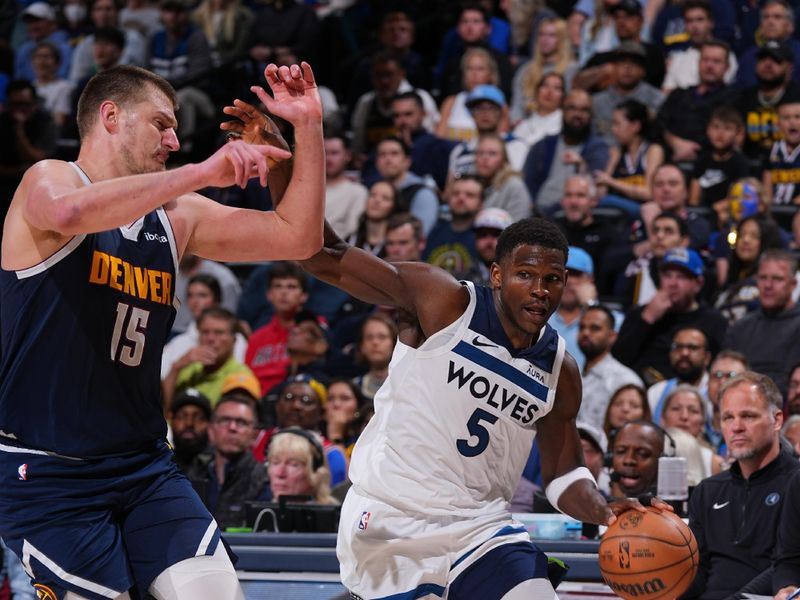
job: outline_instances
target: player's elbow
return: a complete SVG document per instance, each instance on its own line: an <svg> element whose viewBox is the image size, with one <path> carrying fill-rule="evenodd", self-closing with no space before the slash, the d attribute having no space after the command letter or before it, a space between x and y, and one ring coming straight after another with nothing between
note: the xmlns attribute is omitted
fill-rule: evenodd
<svg viewBox="0 0 800 600"><path fill-rule="evenodd" d="M298 247L296 248L297 260L304 260L309 259L316 255L323 247L323 240L322 231L316 236L309 236L298 241Z"/></svg>
<svg viewBox="0 0 800 600"><path fill-rule="evenodd" d="M51 229L63 235L76 235L84 232L81 226L84 220L82 212L79 207L74 204L66 202L56 202L51 212Z"/></svg>

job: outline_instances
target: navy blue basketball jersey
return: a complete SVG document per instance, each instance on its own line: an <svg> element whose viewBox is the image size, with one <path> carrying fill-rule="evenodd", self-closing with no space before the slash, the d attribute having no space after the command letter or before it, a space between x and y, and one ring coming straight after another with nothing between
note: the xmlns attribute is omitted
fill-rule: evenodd
<svg viewBox="0 0 800 600"><path fill-rule="evenodd" d="M93 457L121 454L142 449L165 436L166 428L161 405L160 370L162 351L175 315L174 285L178 258L174 236L165 211L161 207L127 226L110 231L75 236L53 255L37 265L20 271L0 271L0 326L2 337L2 361L0 368L0 432L24 446L76 457ZM73 164L86 184L91 184L85 174Z"/></svg>
<svg viewBox="0 0 800 600"><path fill-rule="evenodd" d="M800 145L789 152L784 139L774 142L766 167L770 174L773 188L772 203L778 205L789 205L793 203L793 199L800 194Z"/></svg>

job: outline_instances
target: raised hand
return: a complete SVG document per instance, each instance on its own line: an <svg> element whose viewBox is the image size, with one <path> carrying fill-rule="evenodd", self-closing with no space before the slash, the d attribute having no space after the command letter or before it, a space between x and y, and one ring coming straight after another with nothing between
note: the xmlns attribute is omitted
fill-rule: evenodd
<svg viewBox="0 0 800 600"><path fill-rule="evenodd" d="M232 106L227 106L222 109L224 113L238 120L220 123L221 129L249 144L264 144L274 146L288 151L289 147L274 121L251 104L236 98ZM271 169L284 159L271 156L267 156L268 167Z"/></svg>
<svg viewBox="0 0 800 600"><path fill-rule="evenodd" d="M322 106L311 66L307 62L303 62L299 65L284 66L278 67L274 64L270 64L266 67L264 75L275 97L271 97L261 86L252 86L251 89L264 104L269 112L288 121L296 126L305 123L313 123L322 124Z"/></svg>
<svg viewBox="0 0 800 600"><path fill-rule="evenodd" d="M250 145L241 140L234 140L224 145L211 156L200 164L207 185L217 187L225 187L236 184L243 188L247 185L248 180L254 177L258 177L262 186L267 186L268 164L268 157L275 159L284 160L290 157L291 153L284 149L269 145Z"/></svg>

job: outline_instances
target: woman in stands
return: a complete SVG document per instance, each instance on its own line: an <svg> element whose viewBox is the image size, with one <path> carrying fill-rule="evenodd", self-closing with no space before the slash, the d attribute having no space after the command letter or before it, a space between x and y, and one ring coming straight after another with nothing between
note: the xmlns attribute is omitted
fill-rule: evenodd
<svg viewBox="0 0 800 600"><path fill-rule="evenodd" d="M552 17L542 19L539 25L532 54L533 58L520 67L514 77L512 84L512 97L510 111L510 118L512 123L516 124L532 114L536 108L539 84L543 81L545 75L552 73L565 77L574 63L572 47L568 35L566 23L561 19Z"/></svg>
<svg viewBox="0 0 800 600"><path fill-rule="evenodd" d="M561 107L565 94L564 77L560 74L553 72L543 76L536 85L534 98L529 105L530 111L526 117L517 123L512 132L514 137L523 141L531 147L546 136L560 134L562 126L562 112Z"/></svg>
<svg viewBox="0 0 800 600"><path fill-rule="evenodd" d="M372 400L375 394L388 376L388 367L397 341L398 331L395 321L384 313L376 312L367 317L362 324L358 342L357 361L367 365L368 371L364 375L357 377L354 381L358 388L367 399Z"/></svg>
<svg viewBox="0 0 800 600"><path fill-rule="evenodd" d="M636 384L628 384L617 389L611 397L605 415L603 429L609 439L613 438L614 434L624 423L637 420L651 420L652 417L645 390Z"/></svg>
<svg viewBox="0 0 800 600"><path fill-rule="evenodd" d="M714 303L716 308L727 318L730 326L750 312L759 308L759 294L756 282L756 275L759 257L765 250L784 247L779 228L769 217L753 215L743 219L728 239L723 238L719 240L717 261L718 281L721 290ZM732 238L734 246L730 252L728 245ZM725 256L729 251L731 256Z"/></svg>
<svg viewBox="0 0 800 600"><path fill-rule="evenodd" d="M464 54L461 62L462 80L462 91L457 94L444 99L441 109L441 116L435 134L444 138L461 141L468 141L474 138L477 133L476 126L469 110L466 105L467 96L477 86L487 84L498 86L500 81L498 68L494 59L488 51L482 48L475 47L467 50ZM508 131L507 124L501 130Z"/></svg>
<svg viewBox="0 0 800 600"><path fill-rule="evenodd" d="M703 478L721 472L722 459L714 453L703 434L706 418L705 403L697 388L687 385L678 385L667 396L664 401L661 424L666 429L675 428L684 431L689 434L701 445L700 452L702 459L702 468Z"/></svg>
<svg viewBox="0 0 800 600"><path fill-rule="evenodd" d="M384 247L389 218L399 210L400 198L394 186L387 181L381 180L374 183L370 188L364 213L360 217L357 230L348 240L349 244L362 249L382 258L386 255Z"/></svg>
<svg viewBox="0 0 800 600"><path fill-rule="evenodd" d="M328 388L328 398L325 408L326 438L333 443L343 448L348 459L357 436L356 424L360 417L360 409L367 401L359 388L352 380L344 378L337 378L330 382Z"/></svg>
<svg viewBox="0 0 800 600"><path fill-rule="evenodd" d="M291 427L274 433L270 441L267 457L267 467L273 500L277 501L282 496L310 496L313 502L319 504L335 504L339 503L330 495L330 473L321 440L316 439L315 434L299 428Z"/></svg>
<svg viewBox="0 0 800 600"><path fill-rule="evenodd" d="M495 207L505 210L515 221L532 216L533 204L527 188L519 173L513 169L509 161L505 143L498 134L483 134L478 141L475 163L477 175L484 181L484 197L483 208Z"/></svg>
<svg viewBox="0 0 800 600"><path fill-rule="evenodd" d="M634 218L640 214L640 204L650 200L651 180L657 169L664 161L664 150L660 145L649 140L650 121L647 107L638 101L630 99L622 102L613 110L611 131L617 143L609 150L609 161L605 171L597 171L594 175L596 183L600 186L601 206L620 208Z"/></svg>

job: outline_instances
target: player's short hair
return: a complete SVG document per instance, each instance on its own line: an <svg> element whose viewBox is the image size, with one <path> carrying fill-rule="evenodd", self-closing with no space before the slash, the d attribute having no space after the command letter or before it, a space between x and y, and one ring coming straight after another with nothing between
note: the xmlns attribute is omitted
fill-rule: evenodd
<svg viewBox="0 0 800 600"><path fill-rule="evenodd" d="M519 220L506 228L498 238L495 262L500 263L507 257L519 246L525 245L538 246L549 249L562 251L565 265L568 257L568 243L564 235L556 225L542 218L534 217Z"/></svg>
<svg viewBox="0 0 800 600"><path fill-rule="evenodd" d="M98 73L91 78L82 92L78 103L77 116L77 121L80 139L84 139L96 122L99 107L104 101L109 100L122 107L129 106L146 100L151 94L154 88L162 93L171 101L174 111L179 107L176 92L168 81L152 72L133 65L119 65L105 71Z"/></svg>
<svg viewBox="0 0 800 600"><path fill-rule="evenodd" d="M216 277L205 273L201 273L191 277L187 284L187 288L195 284L201 284L208 288L213 297L215 304L219 304L221 301L221 288L219 282Z"/></svg>
<svg viewBox="0 0 800 600"><path fill-rule="evenodd" d="M271 287L274 281L278 279L294 279L298 281L303 292L308 292L308 283L306 275L302 268L297 262L291 261L278 261L273 263L267 276L267 288Z"/></svg>

